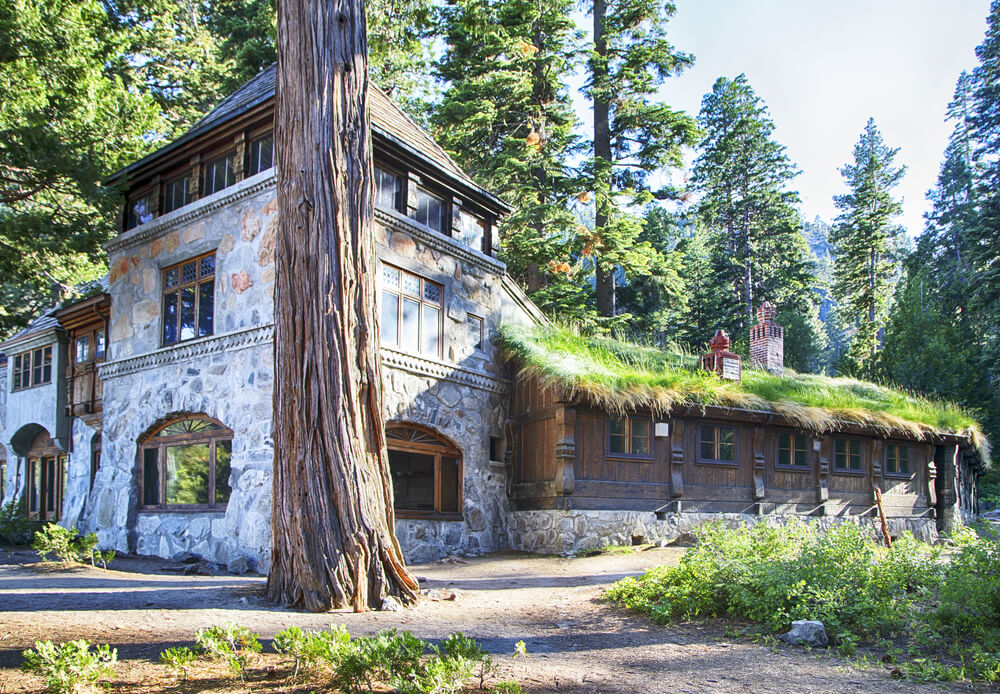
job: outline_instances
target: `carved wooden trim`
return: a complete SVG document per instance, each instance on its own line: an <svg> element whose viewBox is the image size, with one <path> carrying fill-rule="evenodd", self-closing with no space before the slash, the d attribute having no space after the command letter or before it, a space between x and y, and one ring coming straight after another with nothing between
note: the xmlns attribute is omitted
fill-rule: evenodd
<svg viewBox="0 0 1000 694"><path fill-rule="evenodd" d="M934 458L935 450L935 446L931 445L925 446L926 454L926 481L927 479L926 488L928 499L928 506L932 507L936 507L937 503L936 484L937 470Z"/></svg>
<svg viewBox="0 0 1000 694"><path fill-rule="evenodd" d="M575 477L574 464L576 455L575 432L575 425L576 409L572 407L562 407L556 414L556 424L558 428L560 437L555 446L556 474L556 493L562 495L571 495L575 489Z"/></svg>
<svg viewBox="0 0 1000 694"><path fill-rule="evenodd" d="M817 483L817 495L816 500L818 504L823 504L829 500L829 493L828 482L831 468L830 453L831 439L825 437L819 440L821 443L819 451L815 453L817 459L817 468L818 472Z"/></svg>
<svg viewBox="0 0 1000 694"><path fill-rule="evenodd" d="M760 500L764 498L766 493L765 475L766 465L764 450L766 432L763 427L756 426L753 432L753 465L752 469L753 495L753 500Z"/></svg>
<svg viewBox="0 0 1000 694"><path fill-rule="evenodd" d="M685 428L683 420L676 420L671 421L670 443L671 447L670 470L671 498L677 498L682 497L684 493L683 471L685 459L685 449L684 440Z"/></svg>

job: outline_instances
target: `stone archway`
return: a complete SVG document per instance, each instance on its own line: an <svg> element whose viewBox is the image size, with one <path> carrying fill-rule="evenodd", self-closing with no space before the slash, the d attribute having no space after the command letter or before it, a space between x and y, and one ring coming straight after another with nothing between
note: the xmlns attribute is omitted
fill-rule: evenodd
<svg viewBox="0 0 1000 694"><path fill-rule="evenodd" d="M62 516L68 469L66 452L61 449L45 428L37 424L29 424L21 428L11 439L11 448L24 462L26 485L26 511L28 518L56 522Z"/></svg>

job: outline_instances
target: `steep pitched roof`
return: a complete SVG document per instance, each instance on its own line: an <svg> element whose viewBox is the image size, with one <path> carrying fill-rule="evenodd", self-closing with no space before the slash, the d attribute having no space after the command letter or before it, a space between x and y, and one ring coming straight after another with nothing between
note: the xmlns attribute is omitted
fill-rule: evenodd
<svg viewBox="0 0 1000 694"><path fill-rule="evenodd" d="M59 307L52 307L44 312L32 321L29 325L6 340L0 343L0 349L3 349L10 345L13 345L33 335L41 333L59 327L59 323L54 314Z"/></svg>
<svg viewBox="0 0 1000 694"><path fill-rule="evenodd" d="M469 177L435 141L429 134L393 103L389 96L372 83L369 102L373 131L435 166L466 186L491 199L504 208L509 207ZM221 101L181 137L113 175L111 181L135 170L261 104L274 99L276 80L276 64L272 64Z"/></svg>

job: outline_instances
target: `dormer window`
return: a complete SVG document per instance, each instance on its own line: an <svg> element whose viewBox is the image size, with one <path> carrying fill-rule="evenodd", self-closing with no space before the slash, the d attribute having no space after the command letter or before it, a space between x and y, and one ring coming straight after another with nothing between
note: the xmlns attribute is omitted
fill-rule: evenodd
<svg viewBox="0 0 1000 694"><path fill-rule="evenodd" d="M205 167L204 178L204 195L210 195L234 184L236 180L234 168L235 152L230 152L222 156L208 162Z"/></svg>
<svg viewBox="0 0 1000 694"><path fill-rule="evenodd" d="M190 202L189 187L189 179L186 175L165 183L164 194L163 212L167 213L182 207Z"/></svg>
<svg viewBox="0 0 1000 694"><path fill-rule="evenodd" d="M403 187L402 177L396 173L375 165L374 170L375 198L375 206L400 211L402 201Z"/></svg>
<svg viewBox="0 0 1000 694"><path fill-rule="evenodd" d="M249 160L250 161L248 175L252 176L273 167L274 138L273 133L266 133L268 134L251 141L250 145Z"/></svg>
<svg viewBox="0 0 1000 694"><path fill-rule="evenodd" d="M463 209L459 211L459 227L454 234L456 240L476 250L482 251L484 239L486 231L486 222L478 217Z"/></svg>
<svg viewBox="0 0 1000 694"><path fill-rule="evenodd" d="M433 194L419 186L415 186L416 198L416 206L411 216L419 223L429 227L436 231L443 232L445 228L445 200Z"/></svg>
<svg viewBox="0 0 1000 694"><path fill-rule="evenodd" d="M130 229L142 224L149 222L153 219L153 196L151 192L129 200L127 204L126 215L126 229Z"/></svg>

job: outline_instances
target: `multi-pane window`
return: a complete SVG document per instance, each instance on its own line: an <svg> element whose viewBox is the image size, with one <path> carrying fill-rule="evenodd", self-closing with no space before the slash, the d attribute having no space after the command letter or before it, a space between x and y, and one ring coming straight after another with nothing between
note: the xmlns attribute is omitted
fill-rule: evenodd
<svg viewBox="0 0 1000 694"><path fill-rule="evenodd" d="M778 465L783 466L787 466L808 467L808 438L800 434L786 433L780 433L778 439Z"/></svg>
<svg viewBox="0 0 1000 694"><path fill-rule="evenodd" d="M234 166L235 152L229 152L229 153L210 161L205 165L204 174L204 183L203 194L207 196L219 191L235 183L236 181Z"/></svg>
<svg viewBox="0 0 1000 694"><path fill-rule="evenodd" d="M643 456L650 456L650 420L643 417L625 417L623 418L610 418L608 424L609 437L608 444L609 453L613 454Z"/></svg>
<svg viewBox="0 0 1000 694"><path fill-rule="evenodd" d="M185 175L164 184L164 191L163 214L167 213L182 207L190 202L189 187L189 177Z"/></svg>
<svg viewBox="0 0 1000 694"><path fill-rule="evenodd" d="M224 508L231 494L229 479L232 448L232 432L217 422L201 415L170 422L142 440L140 445L142 465L142 506L148 508L195 507Z"/></svg>
<svg viewBox="0 0 1000 694"><path fill-rule="evenodd" d="M476 250L482 251L486 228L486 222L465 210L459 210L459 228L455 232L455 238L462 243Z"/></svg>
<svg viewBox="0 0 1000 694"><path fill-rule="evenodd" d="M392 480L395 512L403 516L458 516L461 510L462 461L460 452L451 444L420 428L396 424L386 427L386 440L390 473Z"/></svg>
<svg viewBox="0 0 1000 694"><path fill-rule="evenodd" d="M90 337L85 335L76 339L76 363L82 363L90 360Z"/></svg>
<svg viewBox="0 0 1000 694"><path fill-rule="evenodd" d="M393 172L375 165L374 170L375 198L375 206L399 211L402 205L403 183L401 176Z"/></svg>
<svg viewBox="0 0 1000 694"><path fill-rule="evenodd" d="M51 456L47 455L28 459L28 495L27 514L29 519L57 521L61 516L63 501L67 478L67 461L65 455Z"/></svg>
<svg viewBox="0 0 1000 694"><path fill-rule="evenodd" d="M416 206L411 216L418 222L440 232L444 232L446 206L444 200L421 187L415 185Z"/></svg>
<svg viewBox="0 0 1000 694"><path fill-rule="evenodd" d="M484 341L483 331L484 327L483 318L471 314L467 314L467 324L468 346L475 350L482 350Z"/></svg>
<svg viewBox="0 0 1000 694"><path fill-rule="evenodd" d="M718 462L736 462L735 450L736 429L730 426L716 425L702 425L700 428L699 459L703 461Z"/></svg>
<svg viewBox="0 0 1000 694"><path fill-rule="evenodd" d="M52 346L49 345L13 356L12 390L15 391L50 383L52 370Z"/></svg>
<svg viewBox="0 0 1000 694"><path fill-rule="evenodd" d="M95 358L99 360L105 358L106 354L106 334L103 329L95 331Z"/></svg>
<svg viewBox="0 0 1000 694"><path fill-rule="evenodd" d="M153 219L153 193L147 193L147 194L128 200L126 207L126 223L125 228L129 229L148 222Z"/></svg>
<svg viewBox="0 0 1000 694"><path fill-rule="evenodd" d="M78 333L75 342L75 359L76 363L85 363L91 361L100 361L104 359L106 355L106 338L104 329L99 329L82 334Z"/></svg>
<svg viewBox="0 0 1000 694"><path fill-rule="evenodd" d="M910 464L909 447L896 444L886 444L886 455L885 470L886 474L903 475L910 475Z"/></svg>
<svg viewBox="0 0 1000 694"><path fill-rule="evenodd" d="M214 334L214 307L215 253L212 252L163 269L162 341L164 345Z"/></svg>
<svg viewBox="0 0 1000 694"><path fill-rule="evenodd" d="M862 458L862 445L860 440L837 438L834 443L834 470L860 471L863 469Z"/></svg>
<svg viewBox="0 0 1000 694"><path fill-rule="evenodd" d="M441 285L387 264L382 264L381 318L380 329L382 342L410 352L441 356L442 310L443 293Z"/></svg>
<svg viewBox="0 0 1000 694"><path fill-rule="evenodd" d="M274 140L273 133L270 133L251 141L250 146L248 175L254 175L271 168L273 164Z"/></svg>

